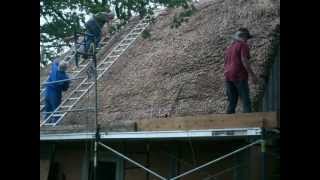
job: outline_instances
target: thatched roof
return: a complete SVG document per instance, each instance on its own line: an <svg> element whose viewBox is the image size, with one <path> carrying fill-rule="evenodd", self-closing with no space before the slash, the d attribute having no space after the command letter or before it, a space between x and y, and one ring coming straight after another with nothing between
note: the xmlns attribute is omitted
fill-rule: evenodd
<svg viewBox="0 0 320 180"><path fill-rule="evenodd" d="M198 6L198 11L189 18L188 22L183 23L178 29L170 29L174 14L181 12L181 9L168 11L168 15L160 16L150 28L151 38L147 39L140 38L129 48L103 77L99 85L99 122L108 127L125 127L125 124L131 124L135 120L161 117L166 116L183 116L224 113L227 105L227 100L224 93L223 58L225 49L231 41L231 35L240 27L247 27L256 37L250 41L252 58L250 61L259 78L259 85L253 86L250 82L251 94L253 104L257 104L261 99L269 66L273 59L273 55L278 43L280 19L280 0L215 0ZM87 129L94 124L94 113L70 113L63 121L60 128L70 127L66 129ZM85 98L79 106L94 106L94 98L92 92L91 97ZM237 110L241 110L240 106Z"/></svg>

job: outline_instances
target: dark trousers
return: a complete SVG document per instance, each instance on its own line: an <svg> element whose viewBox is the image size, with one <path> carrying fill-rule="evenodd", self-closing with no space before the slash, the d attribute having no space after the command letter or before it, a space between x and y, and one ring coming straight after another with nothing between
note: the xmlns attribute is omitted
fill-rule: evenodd
<svg viewBox="0 0 320 180"><path fill-rule="evenodd" d="M248 113L252 111L251 108L251 103L249 93L249 88L248 81L247 80L243 80L239 81L226 81L226 91L229 103L228 106L226 114L231 114L235 113L236 105L237 107L238 97L242 98L241 99L243 104L243 111L244 113Z"/></svg>
<svg viewBox="0 0 320 180"><path fill-rule="evenodd" d="M85 51L87 54L91 43L93 42L95 45L95 47L98 47L100 39L101 39L101 28L103 27L99 27L98 23L93 19L90 19L85 25L87 32L85 36Z"/></svg>
<svg viewBox="0 0 320 180"><path fill-rule="evenodd" d="M61 93L56 92L52 91L48 92L46 92L45 103L45 110L46 114L45 115L45 119L46 119L53 113L49 113L47 112L52 112L60 105L61 101ZM49 123L55 123L58 119L58 117L52 117L46 122Z"/></svg>

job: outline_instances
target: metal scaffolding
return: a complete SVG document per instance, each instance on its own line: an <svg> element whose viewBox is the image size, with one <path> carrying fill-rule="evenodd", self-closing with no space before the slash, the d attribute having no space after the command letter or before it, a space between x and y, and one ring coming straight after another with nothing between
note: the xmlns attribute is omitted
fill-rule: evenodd
<svg viewBox="0 0 320 180"><path fill-rule="evenodd" d="M162 176L158 173L144 166L130 158L119 152L107 145L101 142L98 142L98 146L99 145L103 147L113 153L128 161L146 171L158 178L162 180L175 180L183 177L200 170L201 169L208 166L223 160L235 154L245 150L255 145L260 144L261 146L261 152L264 153L265 151L265 142L263 134L260 139L253 142L249 144L237 149L218 158L212 160L206 163L194 168L174 177L170 178L166 178ZM265 178L265 170L264 161L262 161L262 172L261 179L264 180ZM264 157L263 154L262 157Z"/></svg>

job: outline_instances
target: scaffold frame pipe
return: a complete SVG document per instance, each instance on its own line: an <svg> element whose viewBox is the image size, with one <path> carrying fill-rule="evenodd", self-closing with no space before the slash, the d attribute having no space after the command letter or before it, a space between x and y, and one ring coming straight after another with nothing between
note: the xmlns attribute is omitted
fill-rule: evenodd
<svg viewBox="0 0 320 180"><path fill-rule="evenodd" d="M234 151L220 157L211 161L200 166L190 170L175 177L168 179L171 180L175 180L192 173L202 168L217 162L226 158L230 156L246 149L254 145L258 144L262 142L261 138L260 140L258 140L252 143L238 149Z"/></svg>
<svg viewBox="0 0 320 180"><path fill-rule="evenodd" d="M82 77L75 78L71 78L62 80L55 81L47 82L40 84L43 86L57 83L69 81L83 79L88 78L86 76L82 76Z"/></svg>
<svg viewBox="0 0 320 180"><path fill-rule="evenodd" d="M125 159L139 167L152 174L160 179L165 180L167 180L167 178L163 177L155 172L145 167L139 163L133 160L122 154L110 147L100 142L99 141L99 145L100 145L105 148L116 154L121 157Z"/></svg>

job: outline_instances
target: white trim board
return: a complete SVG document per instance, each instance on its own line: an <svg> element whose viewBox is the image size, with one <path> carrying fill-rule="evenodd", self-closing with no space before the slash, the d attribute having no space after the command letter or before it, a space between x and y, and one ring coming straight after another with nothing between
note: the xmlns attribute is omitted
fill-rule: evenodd
<svg viewBox="0 0 320 180"><path fill-rule="evenodd" d="M132 139L163 139L186 138L213 138L234 137L238 137L257 136L261 135L261 128L229 128L227 129L217 129L195 130L190 130L168 131L150 131L128 132L101 132L99 137L103 140ZM87 140L94 139L96 133L71 133L49 134L43 134L45 133L40 134L40 141L49 141L54 140L52 141L69 140Z"/></svg>

